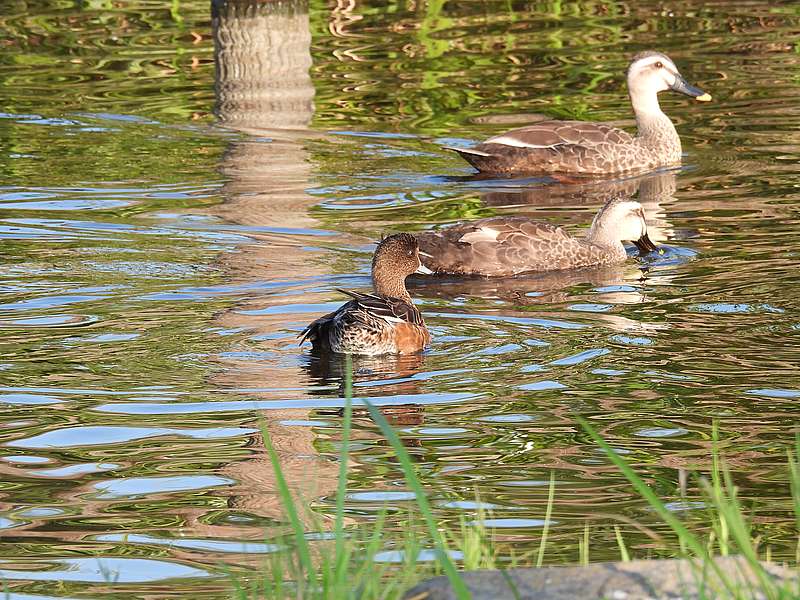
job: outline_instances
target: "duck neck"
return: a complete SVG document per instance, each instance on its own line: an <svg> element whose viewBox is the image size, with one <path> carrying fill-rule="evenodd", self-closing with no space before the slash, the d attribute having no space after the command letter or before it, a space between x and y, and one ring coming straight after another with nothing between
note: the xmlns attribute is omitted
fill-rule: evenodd
<svg viewBox="0 0 800 600"><path fill-rule="evenodd" d="M656 93L648 91L629 95L636 118L638 131L637 138L640 144L651 149L656 149L660 152L669 151L679 157L681 152L680 139L672 122L661 110Z"/></svg>
<svg viewBox="0 0 800 600"><path fill-rule="evenodd" d="M372 278L374 291L378 294L390 297L402 299L410 303L411 299L405 285L405 277L389 267L378 265L374 265L372 271Z"/></svg>
<svg viewBox="0 0 800 600"><path fill-rule="evenodd" d="M596 219L592 224L584 239L584 243L593 246L599 246L603 248L607 251L609 250L616 256L625 256L626 252L623 243L601 222Z"/></svg>

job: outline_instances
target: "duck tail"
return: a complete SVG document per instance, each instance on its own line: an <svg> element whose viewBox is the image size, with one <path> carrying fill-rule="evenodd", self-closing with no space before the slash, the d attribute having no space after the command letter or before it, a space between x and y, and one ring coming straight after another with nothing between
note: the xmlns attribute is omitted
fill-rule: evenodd
<svg viewBox="0 0 800 600"><path fill-rule="evenodd" d="M297 346L302 346L307 339L313 343L313 340L316 336L315 332L313 331L317 325L316 321L307 326L306 328L299 333L297 337L300 338Z"/></svg>
<svg viewBox="0 0 800 600"><path fill-rule="evenodd" d="M496 160L496 155L472 148L443 147L444 149L456 152L467 162L479 171L491 171L490 163L486 162Z"/></svg>
<svg viewBox="0 0 800 600"><path fill-rule="evenodd" d="M492 156L490 153L485 152L472 148L452 147L444 146L441 148L448 150L453 151L463 156L477 156L486 158Z"/></svg>

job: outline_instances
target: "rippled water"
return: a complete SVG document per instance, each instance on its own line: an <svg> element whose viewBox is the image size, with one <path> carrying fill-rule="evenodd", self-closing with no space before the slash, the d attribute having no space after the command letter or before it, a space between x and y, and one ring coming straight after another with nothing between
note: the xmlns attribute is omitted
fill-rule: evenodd
<svg viewBox="0 0 800 600"><path fill-rule="evenodd" d="M424 356L357 360L356 394L382 405L415 459L443 525L490 508L487 523L520 553L538 547L550 472L555 472L556 496L548 561L575 561L586 522L590 527L592 560L618 557L612 525L621 526L634 556L670 555L676 544L576 424L575 415L586 416L687 520L704 517L697 482L686 471L708 472L713 422L718 421L722 447L763 542L777 559L794 557L796 539L785 465L796 434L800 317L798 294L800 59L795 45L800 13L793 3L641 3L431 2L349 3L218 8L213 21L206 3L16 3L0 15L0 351L0 574L13 598L182 596L189 590L224 597L227 569L242 573L279 548L284 522L258 427L262 419L278 448L288 479L323 520L332 513L342 406L341 364L314 359L295 339L306 322L343 302L336 287L368 288L371 247L381 234L497 214L529 214L580 231L611 192L638 195L665 254L610 268L501 281L413 280L411 288L435 336ZM601 185L554 186L540 180L476 180L463 162L438 146L477 140L543 114L631 123L622 73L632 52L654 46L671 54L687 78L715 96L707 106L665 95L662 103L678 125L687 154L684 169ZM390 450L365 412L356 413L347 511L354 523L370 521L388 501L391 525L403 523L410 496ZM389 540L381 559L399 559Z"/></svg>

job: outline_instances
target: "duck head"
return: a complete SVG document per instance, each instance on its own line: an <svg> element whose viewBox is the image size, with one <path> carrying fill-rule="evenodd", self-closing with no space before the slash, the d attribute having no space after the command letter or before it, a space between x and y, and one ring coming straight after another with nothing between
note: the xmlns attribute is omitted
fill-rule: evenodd
<svg viewBox="0 0 800 600"><path fill-rule="evenodd" d="M587 237L599 243L620 243L626 241L633 242L642 255L655 250L657 246L648 238L644 209L640 203L632 200L611 200L599 211L594 220Z"/></svg>
<svg viewBox="0 0 800 600"><path fill-rule="evenodd" d="M399 233L384 238L378 245L373 256L372 267L372 276L375 289L378 293L394 297L402 297L406 295L404 282L407 276L413 273L431 274L430 270L422 264L417 240L413 235L406 233Z"/></svg>
<svg viewBox="0 0 800 600"><path fill-rule="evenodd" d="M627 83L632 103L636 111L653 109L653 103L658 106L656 95L662 91L672 90L690 96L701 102L711 101L711 96L702 90L688 83L679 72L673 61L664 54L653 51L645 51L634 56L628 68L627 75Z"/></svg>

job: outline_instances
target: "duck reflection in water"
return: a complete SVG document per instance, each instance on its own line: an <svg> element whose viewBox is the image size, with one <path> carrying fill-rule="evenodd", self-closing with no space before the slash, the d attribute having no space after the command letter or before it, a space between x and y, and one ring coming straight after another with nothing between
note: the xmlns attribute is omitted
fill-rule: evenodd
<svg viewBox="0 0 800 600"><path fill-rule="evenodd" d="M424 405L414 401L425 396L421 385L422 379L415 377L423 371L426 356L422 353L401 355L391 354L376 356L351 356L334 353L310 353L302 364L308 375L310 394L326 398L330 396L332 387L337 390L340 397L346 397L346 375L349 369L352 374L353 397L370 396L391 424L401 426L422 424L424 420ZM317 413L341 416L344 409L320 409ZM367 417L366 409L355 407L355 414ZM382 404L383 398L393 404Z"/></svg>

